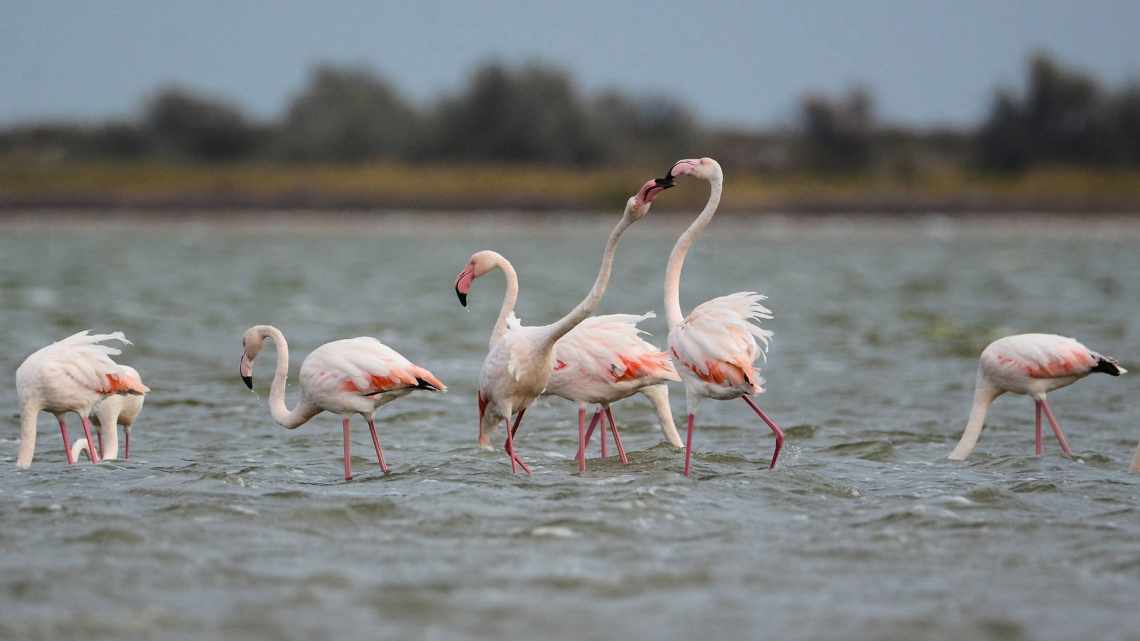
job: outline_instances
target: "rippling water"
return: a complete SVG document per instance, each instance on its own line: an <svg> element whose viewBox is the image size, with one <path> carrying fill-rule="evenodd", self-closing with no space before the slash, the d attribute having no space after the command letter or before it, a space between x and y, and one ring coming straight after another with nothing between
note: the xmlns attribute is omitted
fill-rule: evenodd
<svg viewBox="0 0 1140 641"><path fill-rule="evenodd" d="M532 324L552 321L580 299L590 284L611 218L537 220L489 216L449 224L440 218L387 217L363 225L270 222L223 227L204 225L9 226L0 230L0 417L0 637L16 639L309 639L377 637L405 639L814 638L879 639L1140 639L1140 478L1124 472L1140 432L1140 376L1094 377L1051 396L1079 460L1063 460L1051 439L1044 458L1033 458L1032 402L1020 396L999 399L977 453L964 465L944 460L965 422L978 352L989 340L1011 332L1048 331L1072 335L1140 370L1140 227L1125 223L1069 225L942 221L799 224L776 218L719 218L691 254L683 279L684 305L745 288L764 291L776 316L763 407L788 430L788 447L776 472L765 470L774 439L742 402L706 402L699 417L692 480L680 476L681 456L660 442L651 406L639 397L614 406L632 463L593 459L585 477L575 474L576 412L566 401L540 401L527 415L519 446L536 474L512 477L504 455L475 449L474 383L503 288L497 274L474 284L470 313L457 306L452 278L473 250L494 247L513 260L523 280L519 315ZM412 395L382 409L377 418L393 474L378 474L365 426L355 422L355 481L342 483L338 418L324 414L295 432L276 427L264 409L273 353L259 359L256 396L236 376L241 332L260 321L276 323L291 340L294 374L307 351L330 339L372 334L436 373L451 387L447 395ZM31 471L16 471L18 413L12 373L25 356L47 342L87 328L124 330L136 343L120 359L139 368L152 390L135 430L131 461L67 467L52 417L41 415L39 449ZM686 220L651 216L626 234L603 312L660 311L664 258ZM645 325L660 345L666 331L661 316ZM671 400L680 417L684 394L678 385Z"/></svg>

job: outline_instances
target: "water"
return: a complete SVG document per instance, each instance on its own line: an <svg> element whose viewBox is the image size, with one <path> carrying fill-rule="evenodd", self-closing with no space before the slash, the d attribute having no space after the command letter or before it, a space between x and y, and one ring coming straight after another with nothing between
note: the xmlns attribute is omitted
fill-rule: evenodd
<svg viewBox="0 0 1140 641"><path fill-rule="evenodd" d="M1140 432L1140 376L1092 377L1051 397L1079 459L1064 461L1050 438L1045 458L1033 458L1032 402L1020 396L998 400L978 451L965 465L945 460L967 417L977 353L992 338L1021 331L1053 331L1078 337L1135 370L1140 324L1140 226L1119 221L1077 225L940 220L801 223L780 219L719 218L691 255L682 281L685 308L715 295L752 288L769 294L775 335L761 405L788 430L788 447L776 472L765 470L775 441L742 402L705 402L695 437L694 479L681 477L682 456L661 444L650 405L639 397L614 406L632 462L593 459L585 477L575 474L576 412L566 401L540 401L526 416L519 447L536 474L512 476L504 455L476 450L474 383L502 292L498 274L474 283L469 313L453 297L453 277L474 250L495 247L513 260L522 278L521 317L544 323L567 311L590 286L610 218L551 218L524 223L508 217L394 218L287 223L278 219L229 225L8 225L0 236L0 372L0 564L0 637L16 639L320 639L370 636L401 639L820 638L875 639L1140 639L1135 610L1140 587L1140 478L1124 472ZM256 396L238 380L239 340L244 328L265 321L282 327L293 347L293 374L307 351L332 338L373 334L449 383L447 395L414 394L379 411L379 426L393 474L379 475L364 424L355 422L355 481L342 483L338 419L324 414L295 432L275 427L264 407L274 354L258 359ZM124 330L136 343L120 359L137 367L153 390L135 430L130 462L67 467L52 417L41 415L39 449L30 472L15 469L18 413L12 373L28 352L87 327ZM603 312L660 311L664 258L685 220L652 216L628 232ZM660 345L665 333L661 315L646 325ZM676 386L671 401L680 417L684 392Z"/></svg>

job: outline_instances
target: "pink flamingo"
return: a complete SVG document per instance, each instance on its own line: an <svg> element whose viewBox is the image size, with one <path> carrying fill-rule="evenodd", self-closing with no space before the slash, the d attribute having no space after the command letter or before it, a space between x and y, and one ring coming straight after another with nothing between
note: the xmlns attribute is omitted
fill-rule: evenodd
<svg viewBox="0 0 1140 641"><path fill-rule="evenodd" d="M545 390L554 366L554 347L557 342L592 313L603 297L610 275L617 246L624 231L647 214L655 197L667 187L659 180L650 180L633 196L629 198L622 216L609 236L594 285L584 299L566 315L554 323L541 326L523 326L513 312L519 290L517 274L507 259L496 252L486 250L474 253L456 279L455 290L461 304L465 307L472 282L495 269L502 269L507 281L507 289L491 336L489 351L482 366L477 397L479 413L481 444L499 422L507 421L504 449L511 461L512 473L520 467L529 474L531 470L514 449L514 436L529 405ZM580 426L579 445L584 450L584 426Z"/></svg>
<svg viewBox="0 0 1140 641"><path fill-rule="evenodd" d="M101 343L112 340L131 345L122 332L92 335L88 329L47 346L30 355L18 368L16 374L17 393L21 404L21 432L17 467L29 468L34 456L38 412L45 411L55 415L58 421L68 463L75 463L63 415L71 411L79 415L87 442L91 443L91 431L88 417L97 403L112 395L146 394L148 390L135 370L115 363L110 357L120 354L121 350ZM94 463L100 462L100 453L87 448L89 459Z"/></svg>
<svg viewBox="0 0 1140 641"><path fill-rule="evenodd" d="M637 323L656 316L652 311L642 315L617 314L592 317L585 320L556 343L554 353L555 363L545 393L578 403L578 418L580 432L585 421L586 409L589 404L599 405L584 436L586 446L604 413L612 431L620 462L628 465L628 457L612 414L610 404L640 392L655 404L664 437L676 447L682 446L669 407L667 381L681 381L667 354L641 338ZM606 456L606 424L602 422L600 434L602 457ZM576 455L579 471L586 471L585 451L580 449Z"/></svg>
<svg viewBox="0 0 1140 641"><path fill-rule="evenodd" d="M360 414L369 426L379 466L385 475L389 472L375 426L374 413L380 407L415 390L446 391L446 386L429 371L412 363L400 354L374 338L362 337L333 341L320 346L308 355L302 363L299 374L302 398L291 411L285 404L285 389L289 366L288 345L282 332L271 325L257 325L247 330L242 338L243 353L239 368L242 379L249 388L253 388L252 372L253 362L268 339L276 345L277 361L268 402L270 414L278 424L288 429L296 429L324 410L342 415L344 479L352 480L350 453L350 414Z"/></svg>
<svg viewBox="0 0 1140 641"><path fill-rule="evenodd" d="M1035 400L1036 414L1035 450L1037 457L1043 454L1042 429L1042 411L1045 414L1065 457L1072 457L1070 446L1046 399L1047 392L1065 387L1095 372L1118 376L1126 372L1115 359L1096 353L1074 339L1050 334L1021 334L998 339L985 348L980 357L973 406L961 439L949 456L951 460L965 460L975 448L990 404L1000 395L1007 392L1030 396Z"/></svg>
<svg viewBox="0 0 1140 641"><path fill-rule="evenodd" d="M99 452L102 460L115 460L118 454L118 426L124 426L124 458L129 459L132 426L142 409L145 399L145 394L108 396L97 403L90 414L97 428L96 434ZM81 438L72 445L71 451L73 460L88 448L87 439ZM120 366L137 378L138 372L127 366ZM106 448L103 446L106 435Z"/></svg>
<svg viewBox="0 0 1140 641"><path fill-rule="evenodd" d="M689 476L694 418L700 402L706 398L725 400L742 398L775 434L776 444L769 468L775 467L784 439L783 430L751 399L751 395L763 393L763 380L753 366L756 359L765 355L772 332L761 328L758 321L772 318L771 312L761 303L767 297L753 292L740 292L712 299L695 307L687 318L683 314L679 299L680 276L686 254L696 238L711 221L718 207L723 187L723 175L720 165L711 158L679 160L671 169L664 181L689 174L710 182L710 196L702 212L678 239L668 259L664 294L670 352L685 386L688 411L684 474Z"/></svg>

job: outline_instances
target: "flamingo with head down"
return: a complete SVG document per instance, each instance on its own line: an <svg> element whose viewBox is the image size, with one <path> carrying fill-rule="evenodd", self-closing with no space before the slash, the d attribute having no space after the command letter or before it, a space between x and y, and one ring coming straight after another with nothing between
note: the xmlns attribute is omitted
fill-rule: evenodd
<svg viewBox="0 0 1140 641"><path fill-rule="evenodd" d="M98 450L103 460L113 460L118 458L118 426L124 426L124 459L129 459L132 427L141 410L145 400L145 394L108 396L97 403L90 414L96 425ZM79 454L88 449L87 439L81 438L74 443L71 448L73 460L78 458ZM127 366L120 366L137 377L137 371ZM106 438L106 447L103 446Z"/></svg>
<svg viewBox="0 0 1140 641"><path fill-rule="evenodd" d="M30 355L18 368L16 374L17 393L21 404L21 431L17 467L27 468L32 464L36 443L36 428L38 413L44 411L54 414L58 421L68 463L75 463L63 415L69 412L79 414L87 444L91 442L90 422L88 418L96 404L109 397L117 395L142 395L149 391L135 370L115 363L110 357L122 353L118 349L102 343L113 340L130 345L122 332L92 335L88 329L47 346ZM93 463L100 462L100 454L87 447L88 456Z"/></svg>
<svg viewBox="0 0 1140 641"><path fill-rule="evenodd" d="M350 415L358 414L364 418L369 427L379 466L384 474L389 473L375 425L374 413L380 407L417 390L444 392L447 387L428 370L413 363L397 352L374 338L362 337L333 341L318 347L303 360L299 374L302 398L291 411L285 404L285 390L289 367L288 345L283 334L278 328L268 325L258 325L248 329L243 336L240 375L247 387L253 388L253 363L267 340L276 344L277 362L268 402L271 416L283 428L296 429L324 410L342 415L344 479L349 481L352 477L350 454Z"/></svg>
<svg viewBox="0 0 1140 641"><path fill-rule="evenodd" d="M1034 399L1036 411L1035 452L1039 457L1043 452L1042 411L1045 414L1064 455L1071 458L1072 450L1046 399L1046 393L1070 385L1092 373L1103 373L1116 377L1126 372L1116 360L1093 351L1074 339L1050 334L1021 334L998 339L984 349L979 360L973 407L961 439L949 456L951 460L965 460L975 448L983 427L988 408L997 397L1006 392L1030 396Z"/></svg>
<svg viewBox="0 0 1140 641"><path fill-rule="evenodd" d="M636 393L644 394L655 406L663 435L675 447L681 446L669 404L667 381L681 381L667 354L643 339L637 325L640 321L655 317L652 311L643 315L615 314L588 318L557 342L554 351L555 363L545 393L579 403L578 418L580 431L585 421L587 405L598 405L584 437L587 446L604 412L613 435L619 458L624 465L628 459L610 405ZM606 423L601 423L600 435L602 456L606 457ZM585 451L580 449L576 455L580 471L586 471Z"/></svg>
<svg viewBox="0 0 1140 641"><path fill-rule="evenodd" d="M696 411L704 399L728 400L742 398L775 434L776 443L769 469L775 467L785 436L780 428L750 397L763 392L764 379L759 376L754 366L756 359L765 355L772 332L759 327L759 321L773 318L770 311L761 303L767 297L754 292L740 292L712 299L697 306L685 318L679 302L680 276L686 254L696 238L711 221L719 205L723 186L723 174L720 165L711 158L679 160L667 174L664 180L690 175L710 182L710 196L702 212L678 239L668 259L665 281L665 303L669 350L686 389L687 413L684 474L690 473L692 435Z"/></svg>
<svg viewBox="0 0 1140 641"><path fill-rule="evenodd" d="M477 396L480 426L480 443L501 422L506 422L506 437L504 449L511 461L512 473L520 467L529 474L531 470L514 449L514 437L528 406L546 390L554 365L554 349L557 342L593 313L603 296L611 273L614 256L621 237L628 227L645 216L657 195L669 186L659 180L650 180L633 196L629 198L622 216L608 238L597 277L586 297L565 316L551 324L539 326L523 326L513 312L519 290L517 274L507 259L496 252L486 250L474 253L455 280L455 290L461 304L465 307L473 281L495 269L501 269L506 276L507 288L490 340L490 349L482 365ZM585 425L579 425L579 449L584 450Z"/></svg>

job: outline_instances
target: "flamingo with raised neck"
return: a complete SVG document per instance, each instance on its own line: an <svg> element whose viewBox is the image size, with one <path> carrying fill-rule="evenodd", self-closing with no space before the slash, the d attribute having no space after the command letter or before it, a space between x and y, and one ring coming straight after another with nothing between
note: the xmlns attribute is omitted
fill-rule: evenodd
<svg viewBox="0 0 1140 641"><path fill-rule="evenodd" d="M754 366L756 359L764 356L773 332L760 328L760 321L772 318L771 312L761 303L767 297L754 292L740 292L712 299L699 305L686 317L682 310L679 297L680 277L685 258L694 241L711 221L718 208L723 188L723 172L718 162L707 158L678 160L666 175L666 180L688 175L707 181L710 185L710 195L701 213L679 237L669 257L666 270L664 300L669 336L669 350L686 389L687 415L684 474L690 474L694 420L699 405L705 399L727 400L742 398L775 435L776 442L769 469L774 468L784 441L783 431L750 396L764 392L763 382Z"/></svg>
<svg viewBox="0 0 1140 641"><path fill-rule="evenodd" d="M514 313L519 290L517 274L508 260L497 252L486 250L474 253L455 280L455 290L461 304L465 307L473 281L495 269L502 269L508 284L491 336L489 350L482 366L477 394L481 443L500 422L506 422L506 437L504 449L510 459L513 473L520 467L529 474L531 470L514 449L514 436L529 405L544 392L554 365L554 347L559 340L593 313L603 296L611 273L614 256L621 237L628 227L648 214L651 204L658 194L669 186L659 179L646 182L636 194L628 199L622 216L609 235L595 282L583 300L562 318L548 325L524 327ZM579 449L584 450L585 425L579 424Z"/></svg>

